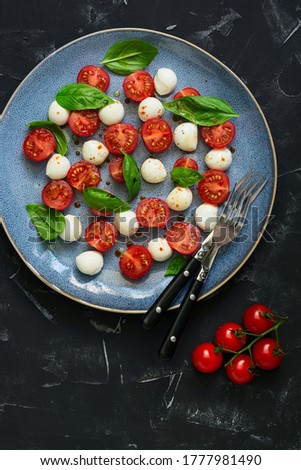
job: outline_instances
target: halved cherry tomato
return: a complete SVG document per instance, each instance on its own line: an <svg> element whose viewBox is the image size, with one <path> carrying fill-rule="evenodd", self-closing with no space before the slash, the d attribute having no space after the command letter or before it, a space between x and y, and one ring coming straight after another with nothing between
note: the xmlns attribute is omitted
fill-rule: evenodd
<svg viewBox="0 0 301 470"><path fill-rule="evenodd" d="M200 245L201 235L199 229L195 226L187 222L177 222L168 230L167 234L166 239L171 248L184 255L188 255L192 254L196 252Z"/></svg>
<svg viewBox="0 0 301 470"><path fill-rule="evenodd" d="M121 270L124 275L129 278L135 279L140 278L147 274L150 269L152 265L152 257L150 253L144 246L136 245L132 245L124 252L120 259L119 264Z"/></svg>
<svg viewBox="0 0 301 470"><path fill-rule="evenodd" d="M284 353L281 347L274 338L263 338L254 344L252 349L252 353L253 359L256 365L260 368L264 370L272 370L278 367L282 363Z"/></svg>
<svg viewBox="0 0 301 470"><path fill-rule="evenodd" d="M186 87L181 90L174 95L174 100L181 98L185 96L200 96L200 93L194 88L190 87Z"/></svg>
<svg viewBox="0 0 301 470"><path fill-rule="evenodd" d="M67 208L71 203L73 196L73 191L70 185L66 181L62 180L54 180L46 184L42 192L42 199L44 204L54 209L59 210L63 210Z"/></svg>
<svg viewBox="0 0 301 470"><path fill-rule="evenodd" d="M100 122L97 111L93 109L89 110L73 111L70 114L68 121L68 124L72 132L76 135L85 137L94 134L98 127Z"/></svg>
<svg viewBox="0 0 301 470"><path fill-rule="evenodd" d="M229 322L222 325L217 329L215 336L215 344L224 348L230 351L238 351L243 348L246 342L246 334L242 333L242 329L241 325L233 322Z"/></svg>
<svg viewBox="0 0 301 470"><path fill-rule="evenodd" d="M218 170L208 170L203 174L204 178L198 183L198 191L201 198L205 203L214 204L220 204L224 202L228 198L229 192L230 182L228 177L224 171Z"/></svg>
<svg viewBox="0 0 301 470"><path fill-rule="evenodd" d="M105 70L93 65L88 65L83 67L78 74L77 79L77 83L84 83L99 89L104 92L108 89L110 82L110 78L108 74Z"/></svg>
<svg viewBox="0 0 301 470"><path fill-rule="evenodd" d="M253 370L254 366L251 359L248 355L244 354L240 354L229 364L226 367L226 373L229 379L233 382L237 384L245 384L249 382L254 378L254 374Z"/></svg>
<svg viewBox="0 0 301 470"><path fill-rule="evenodd" d="M138 142L138 132L136 128L131 124L123 123L118 124L114 124L108 127L105 132L104 137L104 141L105 145L112 154L117 155L122 155L121 148L127 153L132 153L137 146Z"/></svg>
<svg viewBox="0 0 301 470"><path fill-rule="evenodd" d="M210 343L202 343L195 348L192 354L192 361L195 368L199 371L205 373L211 373L219 369L222 364L223 358L222 352L216 352L215 350L216 348L214 344Z"/></svg>
<svg viewBox="0 0 301 470"><path fill-rule="evenodd" d="M196 161L192 158L186 157L182 157L175 161L174 168L177 167L190 168L195 170L198 171L198 165Z"/></svg>
<svg viewBox="0 0 301 470"><path fill-rule="evenodd" d="M143 70L138 70L125 78L123 84L123 88L125 93L128 98L133 100L137 102L141 102L146 98L152 96L154 93L154 82L152 76L147 72Z"/></svg>
<svg viewBox="0 0 301 470"><path fill-rule="evenodd" d="M27 136L23 144L23 149L25 153L28 158L34 161L42 161L49 157L52 154L56 147L56 140L53 134L49 130L42 128L38 128L32 130Z"/></svg>
<svg viewBox="0 0 301 470"><path fill-rule="evenodd" d="M97 186L101 180L100 172L96 165L86 161L79 161L72 165L69 170L67 176L67 180L70 185L75 188L82 192L84 188Z"/></svg>
<svg viewBox="0 0 301 470"><path fill-rule="evenodd" d="M125 181L123 174L123 162L124 158L123 156L119 156L110 161L109 167L109 171L112 177L116 182L120 183L124 183Z"/></svg>
<svg viewBox="0 0 301 470"><path fill-rule="evenodd" d="M260 334L270 329L275 325L275 321L273 321L273 315L272 310L268 307L264 305L260 304L253 304L245 310L243 317L243 323L246 329L250 332L256 334Z"/></svg>
<svg viewBox="0 0 301 470"><path fill-rule="evenodd" d="M201 136L205 142L205 143L214 148L222 148L230 144L234 138L236 131L234 124L230 121L227 121L222 124L214 126L208 127L205 126L201 128Z"/></svg>
<svg viewBox="0 0 301 470"><path fill-rule="evenodd" d="M92 223L86 228L85 233L85 238L87 243L99 251L103 252L108 250L112 248L115 244L117 240L118 236L118 232L116 228L112 223L104 221L105 220L101 220Z"/></svg>
<svg viewBox="0 0 301 470"><path fill-rule="evenodd" d="M172 131L168 123L164 119L158 118L154 118L148 120L142 125L141 132L142 137L145 145L148 150L154 153L159 153L165 151L171 145L173 138Z"/></svg>
<svg viewBox="0 0 301 470"><path fill-rule="evenodd" d="M136 216L138 221L141 226L146 227L162 227L166 225L170 217L170 210L166 202L158 198L144 198L138 205L136 211Z"/></svg>

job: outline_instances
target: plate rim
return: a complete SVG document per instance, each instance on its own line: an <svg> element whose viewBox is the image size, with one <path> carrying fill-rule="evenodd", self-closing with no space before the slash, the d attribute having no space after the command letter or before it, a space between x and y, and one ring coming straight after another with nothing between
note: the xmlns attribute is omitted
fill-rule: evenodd
<svg viewBox="0 0 301 470"><path fill-rule="evenodd" d="M233 77L234 77L247 93L257 108L265 126L269 139L273 156L274 166L274 180L272 196L270 206L263 225L257 239L252 247L240 264L222 281L203 295L200 295L197 301L203 300L219 290L223 286L240 270L254 252L260 241L270 219L271 213L274 205L277 187L277 178L278 172L276 151L271 132L268 123L262 110L258 102L244 82L225 64L207 51L185 39L163 32L151 29L130 27L124 27L122 28L111 28L93 32L75 39L69 42L52 52L34 67L24 78L13 93L6 104L0 117L0 125L14 97L27 80L43 63L56 54L66 48L86 38L106 33L126 31L137 31L155 34L169 38L183 43L201 52L223 68ZM0 222L11 244L21 259L34 275L41 281L49 287L60 294L76 302L91 308L111 313L130 314L144 314L147 310L124 310L105 307L88 302L70 294L45 279L26 259L22 254L13 240L6 226L1 214L0 215ZM177 309L180 304L176 304L168 309L169 311Z"/></svg>

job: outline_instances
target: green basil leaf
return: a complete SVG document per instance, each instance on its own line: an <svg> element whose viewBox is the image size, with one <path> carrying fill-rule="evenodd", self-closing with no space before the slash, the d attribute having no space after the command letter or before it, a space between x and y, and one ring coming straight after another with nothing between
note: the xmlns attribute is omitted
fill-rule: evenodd
<svg viewBox="0 0 301 470"><path fill-rule="evenodd" d="M41 204L27 204L26 209L32 222L35 226L38 233L43 239L48 241L57 238L60 233L64 230L65 226L65 217L63 213L54 209L53 209Z"/></svg>
<svg viewBox="0 0 301 470"><path fill-rule="evenodd" d="M203 179L203 175L194 169L181 167L176 167L171 170L170 175L173 182L178 186L183 187L187 187L191 186L195 184L199 181Z"/></svg>
<svg viewBox="0 0 301 470"><path fill-rule="evenodd" d="M42 128L44 128L50 131L54 136L56 140L56 149L59 154L65 156L68 150L67 143L67 141L65 135L61 128L56 124L50 121L34 121L27 124L31 129Z"/></svg>
<svg viewBox="0 0 301 470"><path fill-rule="evenodd" d="M171 259L171 260L169 263L167 268L164 274L164 277L178 274L182 268L183 268L187 261L187 260L184 256L180 255L178 255Z"/></svg>
<svg viewBox="0 0 301 470"><path fill-rule="evenodd" d="M144 69L154 58L158 54L158 49L152 45L142 40L125 40L120 42L117 42L110 47L101 63L106 65L111 71L121 75L127 75L138 70Z"/></svg>
<svg viewBox="0 0 301 470"><path fill-rule="evenodd" d="M136 197L140 190L141 185L141 181L140 172L136 162L133 157L125 152L121 149L124 156L123 165L123 174L128 191L130 196L129 201L132 201Z"/></svg>
<svg viewBox="0 0 301 470"><path fill-rule="evenodd" d="M118 197L106 191L99 188L91 187L85 189L83 193L84 200L88 206L94 209L99 210L105 210L115 212L123 212L132 208L128 204Z"/></svg>
<svg viewBox="0 0 301 470"><path fill-rule="evenodd" d="M212 126L224 123L224 122L233 117L240 117L227 102L219 98L207 96L186 96L164 104L164 108L188 120L189 121L202 126Z"/></svg>
<svg viewBox="0 0 301 470"><path fill-rule="evenodd" d="M102 108L109 104L113 104L114 100L109 97L102 91L92 86L82 83L74 83L65 86L61 88L57 94L55 99L60 105L66 109L71 110L76 110L95 109Z"/></svg>

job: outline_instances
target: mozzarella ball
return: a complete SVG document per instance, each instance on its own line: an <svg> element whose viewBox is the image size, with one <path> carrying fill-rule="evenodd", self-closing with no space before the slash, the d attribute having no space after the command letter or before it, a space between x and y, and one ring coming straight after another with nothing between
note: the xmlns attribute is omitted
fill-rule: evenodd
<svg viewBox="0 0 301 470"><path fill-rule="evenodd" d="M160 118L164 113L164 108L161 102L156 98L152 97L149 97L145 99L139 104L138 110L138 114L141 120L145 122L146 121L153 118Z"/></svg>
<svg viewBox="0 0 301 470"><path fill-rule="evenodd" d="M154 83L156 92L160 95L165 95L169 94L176 88L177 82L177 77L173 70L172 70L168 68L160 68L157 72L154 78Z"/></svg>
<svg viewBox="0 0 301 470"><path fill-rule="evenodd" d="M211 204L205 203L204 203L197 207L197 208L195 212L195 217L196 225L201 229L205 231L212 231L214 228L217 222L217 218L218 210L217 206Z"/></svg>
<svg viewBox="0 0 301 470"><path fill-rule="evenodd" d="M166 169L165 168L162 162L158 159L152 158L148 158L148 159L144 161L141 167L141 174L144 180L148 182L149 183L159 183L164 181L167 175Z"/></svg>
<svg viewBox="0 0 301 470"><path fill-rule="evenodd" d="M113 223L119 232L119 233L125 236L130 236L134 235L137 231L139 227L139 224L136 218L136 215L134 211L128 210L129 211L120 212L115 214Z"/></svg>
<svg viewBox="0 0 301 470"><path fill-rule="evenodd" d="M205 157L205 162L207 166L211 169L221 170L224 171L228 169L231 165L232 161L232 155L231 151L227 148L223 148L219 149L213 149L210 151L208 153Z"/></svg>
<svg viewBox="0 0 301 470"><path fill-rule="evenodd" d="M198 141L197 125L193 123L182 123L177 126L174 131L173 135L175 144L182 150L190 152L196 150Z"/></svg>
<svg viewBox="0 0 301 470"><path fill-rule="evenodd" d="M72 242L76 241L80 238L82 231L82 225L79 218L76 216L69 214L65 216L65 227L63 231L59 234L60 238L67 242Z"/></svg>
<svg viewBox="0 0 301 470"><path fill-rule="evenodd" d="M100 119L102 123L108 126L114 124L120 123L122 120L125 114L124 107L120 101L116 100L115 101L115 102L106 106L100 110L98 114Z"/></svg>
<svg viewBox="0 0 301 470"><path fill-rule="evenodd" d="M169 194L166 199L166 202L170 209L177 211L183 211L187 209L191 204L192 203L193 195L190 189L181 187L175 187Z"/></svg>
<svg viewBox="0 0 301 470"><path fill-rule="evenodd" d="M46 175L50 178L54 180L57 180L62 179L66 177L71 165L69 161L66 157L59 154L54 154L48 161L46 168Z"/></svg>
<svg viewBox="0 0 301 470"><path fill-rule="evenodd" d="M65 125L67 123L70 113L70 111L64 108L57 103L57 101L53 101L50 106L49 109L48 114L49 120L58 125L61 126Z"/></svg>
<svg viewBox="0 0 301 470"><path fill-rule="evenodd" d="M173 252L171 248L165 238L156 238L151 240L148 244L148 249L153 259L160 262L165 261L171 257Z"/></svg>
<svg viewBox="0 0 301 470"><path fill-rule="evenodd" d="M95 140L91 140L87 141L83 144L82 153L84 160L85 160L94 164L98 166L102 164L105 161L109 154L109 151L102 142Z"/></svg>
<svg viewBox="0 0 301 470"><path fill-rule="evenodd" d="M103 260L103 256L100 252L96 251L85 251L76 257L76 265L79 270L80 271L84 274L90 275L94 275L99 273L103 267L104 262Z"/></svg>

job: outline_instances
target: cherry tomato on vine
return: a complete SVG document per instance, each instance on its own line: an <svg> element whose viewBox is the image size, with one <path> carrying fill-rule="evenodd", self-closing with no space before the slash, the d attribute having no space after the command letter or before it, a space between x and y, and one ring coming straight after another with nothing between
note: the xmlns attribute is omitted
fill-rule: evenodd
<svg viewBox="0 0 301 470"><path fill-rule="evenodd" d="M265 332L271 328L276 324L273 320L272 310L266 306L261 304L253 304L245 310L243 317L243 323L245 328L252 333L257 334L261 334Z"/></svg>
<svg viewBox="0 0 301 470"><path fill-rule="evenodd" d="M249 382L253 379L255 374L252 370L254 366L251 359L248 355L244 354L240 354L229 364L226 367L226 373L229 379L233 382L237 384L245 384Z"/></svg>
<svg viewBox="0 0 301 470"><path fill-rule="evenodd" d="M274 338L263 338L254 344L252 350L253 360L257 366L264 370L272 370L278 367L281 363L283 359L283 351L281 347Z"/></svg>
<svg viewBox="0 0 301 470"><path fill-rule="evenodd" d="M223 358L222 352L216 352L216 346L211 343L202 343L195 348L192 354L192 361L195 368L199 371L206 373L210 373L215 371L220 368L222 364Z"/></svg>
<svg viewBox="0 0 301 470"><path fill-rule="evenodd" d="M243 348L246 342L246 334L242 333L243 330L241 325L236 323L230 322L222 325L217 329L215 336L215 344L230 350L236 352Z"/></svg>

